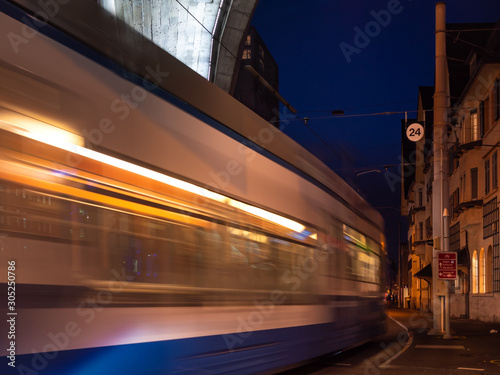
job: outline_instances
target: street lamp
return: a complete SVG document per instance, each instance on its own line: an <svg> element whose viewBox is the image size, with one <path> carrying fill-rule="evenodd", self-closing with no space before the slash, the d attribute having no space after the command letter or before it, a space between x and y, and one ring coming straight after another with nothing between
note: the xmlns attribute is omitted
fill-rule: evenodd
<svg viewBox="0 0 500 375"><path fill-rule="evenodd" d="M356 178L357 191L359 194L360 189L359 188L359 181L358 176L369 173L374 172L380 173L382 172L378 169L373 169L369 170L366 170L362 172L358 173L359 172L355 170Z"/></svg>

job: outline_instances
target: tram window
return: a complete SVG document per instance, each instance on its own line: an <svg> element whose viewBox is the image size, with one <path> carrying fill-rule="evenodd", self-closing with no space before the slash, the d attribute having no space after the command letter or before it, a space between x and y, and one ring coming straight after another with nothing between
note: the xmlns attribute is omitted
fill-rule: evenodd
<svg viewBox="0 0 500 375"><path fill-rule="evenodd" d="M350 278L361 281L373 283L379 283L380 273L380 261L379 257L380 247L372 240L367 238L362 234L344 224L343 227L344 240L346 244L347 252L348 256L346 265L347 277Z"/></svg>
<svg viewBox="0 0 500 375"><path fill-rule="evenodd" d="M52 202L46 198L46 193L31 190L21 185L5 182L2 186L0 194L0 201L1 205L0 214L1 220L3 224L2 230L50 238L57 238L70 239L69 223L64 222L64 211L68 212L69 203L62 201L54 207L43 202Z"/></svg>

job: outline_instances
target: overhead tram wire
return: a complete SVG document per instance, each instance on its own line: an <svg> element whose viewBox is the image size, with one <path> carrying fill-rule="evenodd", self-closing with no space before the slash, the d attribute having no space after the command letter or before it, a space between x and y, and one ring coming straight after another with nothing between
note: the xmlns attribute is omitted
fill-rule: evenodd
<svg viewBox="0 0 500 375"><path fill-rule="evenodd" d="M298 116L297 111L276 92L268 87L266 86L271 86L268 84L265 86L275 95L279 95L278 99L296 116L298 120L302 121L307 128L332 152L339 157L338 153L327 143L307 124L308 118L302 118ZM175 1L198 23L212 36L212 38L216 40L225 50L231 54L231 56L241 63L241 59L233 54L221 41L214 36L212 32L205 27L202 22L201 22L178 0ZM250 73L254 74L253 72Z"/></svg>
<svg viewBox="0 0 500 375"><path fill-rule="evenodd" d="M351 117L359 117L376 116L391 115L398 114L402 114L410 112L419 112L416 110L410 110L406 111L389 111L372 113L362 114L345 115L337 116L333 116L336 117L348 118ZM318 117L313 119L330 119L333 117L331 116L329 117Z"/></svg>
<svg viewBox="0 0 500 375"><path fill-rule="evenodd" d="M307 117L308 120L316 120L338 118L360 117L377 116L392 115L399 114L421 112L431 112L435 109L431 109L421 110L416 110L394 111L389 111L369 113L360 114L344 115L340 115L316 117ZM304 111L293 113L297 116L297 120L303 121L303 119L297 114L302 113L306 113L323 112L332 111L330 110L318 110L316 111ZM467 110L473 109L476 107L458 107L458 109L462 109Z"/></svg>
<svg viewBox="0 0 500 375"><path fill-rule="evenodd" d="M388 164L378 165L370 167L356 168L349 168L335 169L334 172L338 172L351 171L355 172L358 171L362 171L378 169L382 171L383 170L387 171L390 168L399 167L414 166L418 163L415 162L403 162L405 163Z"/></svg>
<svg viewBox="0 0 500 375"><path fill-rule="evenodd" d="M215 37L213 32L212 32L205 27L202 22L197 19L179 0L175 0L197 23L211 35L213 39L217 41L233 58L241 63L242 61L239 57L232 53L229 48L224 45L221 40ZM296 116L298 120L302 121L307 128L326 145L328 149L338 156L338 153L332 149L330 145L323 140L308 124L308 120L313 119L322 119L321 117L315 118L310 118L306 117L302 118L298 115L298 112L289 105L279 98L292 113ZM374 114L348 115L342 115L337 117L355 117L359 116L380 115L386 115L399 113L403 113L406 111L402 112L385 112ZM383 105L391 104L404 103L402 102L382 104L377 104L365 106L364 107L376 106ZM352 107L347 109L364 108L359 106L357 107ZM412 111L407 111L405 112L414 112ZM406 102L411 102L409 101L403 101ZM304 113L305 111L300 112Z"/></svg>
<svg viewBox="0 0 500 375"><path fill-rule="evenodd" d="M316 136L332 153L338 157L341 157L320 135L309 126L308 121L312 119L331 119L332 116L324 117L305 117L303 118L299 116L297 111L292 107L283 98L279 98L282 103L297 117L297 119L304 123L308 130ZM214 36L214 32L210 30L199 20L178 0L175 1L205 30L237 61L242 62L242 60L237 56L219 39ZM415 110L409 110L407 111L389 111L374 113L364 114L344 115L346 114L338 115L333 114L333 117L345 117L343 118L373 116L388 115L401 114L415 112L419 112ZM347 108L348 109L364 108L391 104L406 103L412 101L401 101L401 102L381 104L377 104ZM326 110L320 110L316 111L309 111L309 113L314 113L328 111ZM305 113L307 111L301 111L301 113Z"/></svg>
<svg viewBox="0 0 500 375"><path fill-rule="evenodd" d="M481 46L471 42L465 40L459 37L461 32L467 30L445 30L446 36L456 41L458 41L484 51L485 52L491 55L496 57L500 57L500 54L490 49L487 49L486 46ZM456 35L451 34L453 32L460 32L458 33L460 34ZM500 29L494 29L496 30L500 30Z"/></svg>
<svg viewBox="0 0 500 375"><path fill-rule="evenodd" d="M307 128L334 154L338 157L340 156L327 142L308 125L308 122L311 118L305 117L301 118L296 110L283 100L279 98L292 113L296 116L298 120L302 121ZM198 20L179 0L175 1L205 30L237 61L242 62L242 60L237 56L217 38L213 35L215 34L206 28L200 20ZM396 113L414 112L412 111L404 111L400 112L386 112L370 114L352 115L346 115L334 116L337 117L355 117L360 116L381 115L398 114ZM359 108L363 108L361 107L351 107L350 109ZM322 119L322 116L317 118L312 118L313 119ZM371 106L377 106L380 104L370 105ZM391 104L397 104L396 102ZM379 105L385 105L384 103Z"/></svg>
<svg viewBox="0 0 500 375"><path fill-rule="evenodd" d="M332 152L339 157L338 153L315 132L307 123L308 118L302 118L298 115L296 110L277 92L273 89L269 83L264 79L254 70L249 66L246 68L259 80L263 81L263 82L267 89L271 91L297 118L298 120L302 121L309 130ZM221 40L215 38L214 33L209 30L178 0L175 1L203 28L232 56L238 62L242 63L242 60L237 56L232 53L229 48L224 45Z"/></svg>
<svg viewBox="0 0 500 375"><path fill-rule="evenodd" d="M309 118L307 117L302 118L298 115L298 111L287 101L282 97L280 93L275 90L254 68L248 65L244 68L250 73L260 82L265 86L267 90L277 98L292 114L305 125L307 129L317 137L336 157L341 157L327 142L308 125ZM278 122L282 120L278 119L274 121L269 121L272 125L272 122Z"/></svg>
<svg viewBox="0 0 500 375"><path fill-rule="evenodd" d="M479 28L477 29L455 29L457 30L448 29L445 31L450 32L466 32L483 31L495 31L500 30L500 28Z"/></svg>
<svg viewBox="0 0 500 375"><path fill-rule="evenodd" d="M343 108L344 111L363 108L376 107L380 106L393 105L407 103L411 103L415 101L413 100L404 100L406 101L402 101L387 103L374 104L358 106ZM323 109L321 110L302 111L296 112L299 113L311 113L328 112L332 112L332 110L330 109Z"/></svg>
<svg viewBox="0 0 500 375"><path fill-rule="evenodd" d="M304 121L304 119L311 120L317 120L337 118L363 117L374 116L392 115L397 114L402 114L407 113L418 112L418 110L408 110L404 111L390 111L370 113L363 114L341 115L334 115L318 117L309 117L301 118L298 114L299 112L294 113L295 116L296 114L297 120ZM428 109L430 110L423 110L426 111L432 111L432 109ZM305 113L307 111L305 111L301 113ZM276 120L275 122L279 121L280 120ZM312 112L307 112L310 113Z"/></svg>
<svg viewBox="0 0 500 375"><path fill-rule="evenodd" d="M175 1L204 29L238 62L242 63L242 59L241 59L233 53L231 51L222 41L214 36L214 33L209 30L180 2L180 0ZM347 115L342 115L337 117L358 117L382 115L387 115L417 112L416 110L410 110L408 111L391 111L367 114ZM458 37L460 34L456 36L448 34L449 37L485 51L495 56L500 57L499 54L486 48L464 40ZM468 29L446 30L446 33L458 32L491 31L495 31L500 30L500 28L479 28L477 29ZM369 107L410 102L410 101L405 101L382 104L375 104L371 105L346 108L346 110ZM306 113L306 111L297 112L293 110L291 111L296 115L298 120L304 121L305 120L298 115L298 113ZM313 111L307 111L309 113L314 113L330 111L332 110L317 110ZM327 119L332 117L328 117L309 117L308 120L313 119ZM305 124L315 135L319 137L307 124ZM423 110L426 111L433 111L431 110Z"/></svg>
<svg viewBox="0 0 500 375"><path fill-rule="evenodd" d="M309 118L305 117L305 118L301 120L303 121L305 126L324 144L333 154L340 158L342 156L340 155L339 155L337 151L336 151L320 136L308 125Z"/></svg>

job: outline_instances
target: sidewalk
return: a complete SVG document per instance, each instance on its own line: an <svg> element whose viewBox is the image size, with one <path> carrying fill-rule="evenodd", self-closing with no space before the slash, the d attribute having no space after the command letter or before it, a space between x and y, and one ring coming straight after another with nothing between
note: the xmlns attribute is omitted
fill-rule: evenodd
<svg viewBox="0 0 500 375"><path fill-rule="evenodd" d="M500 323L490 323L464 319L451 319L450 323L452 338L444 340L442 336L431 336L427 334L432 327L432 314L412 309L395 309L387 309L388 316L406 327L410 334L409 342L402 350L400 354L395 356L387 363L381 364L380 369L382 374L411 374L415 373L436 374L470 374L474 373L491 374L500 374ZM489 333L495 329L498 333Z"/></svg>

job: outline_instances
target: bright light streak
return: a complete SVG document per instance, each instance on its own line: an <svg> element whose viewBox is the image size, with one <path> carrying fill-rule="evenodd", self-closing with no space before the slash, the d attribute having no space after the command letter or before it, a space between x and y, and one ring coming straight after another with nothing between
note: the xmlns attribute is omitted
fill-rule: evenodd
<svg viewBox="0 0 500 375"><path fill-rule="evenodd" d="M233 199L198 186L163 174L152 170L81 146L83 143L83 138L69 132L35 120L29 124L14 125L2 120L0 123L0 127L7 130L69 152L83 156L151 179L218 202L224 203L253 215L300 233L305 230L305 226L295 221L254 206Z"/></svg>
<svg viewBox="0 0 500 375"><path fill-rule="evenodd" d="M1 118L0 123L0 128L8 131L17 134L30 138L39 137L43 135L44 139L51 139L55 142L66 143L78 145L84 145L84 141L83 137L40 121L11 111L0 109L0 114Z"/></svg>
<svg viewBox="0 0 500 375"><path fill-rule="evenodd" d="M242 202L231 199L228 200L229 205L247 212L262 218L293 230L297 232L302 232L306 227L299 223L281 216L259 208L254 206L249 205Z"/></svg>

